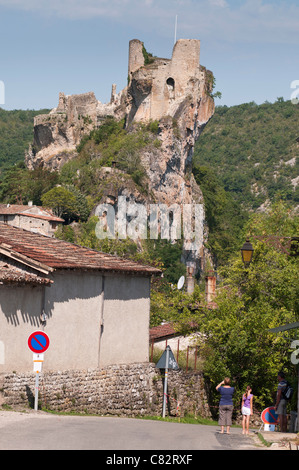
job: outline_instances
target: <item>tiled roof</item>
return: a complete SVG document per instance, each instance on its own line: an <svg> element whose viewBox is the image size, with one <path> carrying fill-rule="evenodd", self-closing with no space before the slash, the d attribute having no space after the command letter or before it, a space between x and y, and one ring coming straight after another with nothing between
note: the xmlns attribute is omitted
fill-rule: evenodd
<svg viewBox="0 0 299 470"><path fill-rule="evenodd" d="M10 205L12 204L0 204L0 214L18 214L25 211L26 210L28 210L30 206L20 205L16 204Z"/></svg>
<svg viewBox="0 0 299 470"><path fill-rule="evenodd" d="M50 285L52 281L51 281L45 277L34 274L28 273L12 265L0 260L0 284L20 284L43 285Z"/></svg>
<svg viewBox="0 0 299 470"><path fill-rule="evenodd" d="M0 215L20 215L25 216L47 220L55 222L64 222L64 220L60 218L53 215L51 211L39 206L33 206L13 204L14 205L6 204L0 204Z"/></svg>
<svg viewBox="0 0 299 470"><path fill-rule="evenodd" d="M0 249L1 245L9 257L9 251L10 251L26 257L36 262L54 269L77 269L124 272L146 275L160 274L161 270L148 266L142 265L136 262L125 259L70 243L55 238L51 238L22 229L13 227L0 222Z"/></svg>
<svg viewBox="0 0 299 470"><path fill-rule="evenodd" d="M164 323L166 324L162 324L155 327L150 328L150 342L156 341L164 338L176 336L178 335L178 333L173 327L172 323Z"/></svg>

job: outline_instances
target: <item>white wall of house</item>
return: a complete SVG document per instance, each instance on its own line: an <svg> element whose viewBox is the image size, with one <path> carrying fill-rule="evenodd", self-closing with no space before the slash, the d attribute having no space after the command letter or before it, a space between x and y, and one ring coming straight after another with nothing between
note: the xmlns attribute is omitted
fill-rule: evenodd
<svg viewBox="0 0 299 470"><path fill-rule="evenodd" d="M103 293L103 277L98 273L65 271L53 273L54 283L49 287L14 287L0 286L0 373L13 371L22 372L33 370L33 355L27 344L29 335L36 330L44 330L50 338L50 345L44 356L43 370L61 370L94 368L111 364L121 364L148 361L150 290L150 281L148 277L112 274L105 275ZM39 322L43 308L48 317L45 328Z"/></svg>
<svg viewBox="0 0 299 470"><path fill-rule="evenodd" d="M28 348L27 341L30 334L37 329L39 329L39 316L41 312L42 294L42 287L17 287L0 285L0 342L1 346L0 365L0 372L6 372L11 373L16 370L20 372L33 370L32 354Z"/></svg>
<svg viewBox="0 0 299 470"><path fill-rule="evenodd" d="M179 348L179 351L184 350L186 350L188 346L191 347L195 347L198 340L199 334L195 333L187 336L179 336L171 338L159 340L154 342L154 348L158 349L165 350L167 345L170 346L170 347L172 351L177 351Z"/></svg>
<svg viewBox="0 0 299 470"><path fill-rule="evenodd" d="M0 215L0 222L4 222L9 225L27 230L44 235L49 236L53 236L58 227L61 224L54 221L54 222L49 221L45 219L40 219L36 217L32 217L19 214L11 214L7 215Z"/></svg>
<svg viewBox="0 0 299 470"><path fill-rule="evenodd" d="M150 305L150 279L145 277L121 276L105 276L105 293L103 322L103 333L100 348L100 366L111 364L125 363L144 362L149 361L149 327Z"/></svg>

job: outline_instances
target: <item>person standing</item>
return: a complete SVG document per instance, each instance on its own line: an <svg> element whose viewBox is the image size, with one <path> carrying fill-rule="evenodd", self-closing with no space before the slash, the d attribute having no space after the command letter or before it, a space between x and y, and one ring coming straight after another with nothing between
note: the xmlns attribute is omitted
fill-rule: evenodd
<svg viewBox="0 0 299 470"><path fill-rule="evenodd" d="M253 397L252 390L250 386L247 386L246 391L243 395L242 398L242 403L241 412L243 417L242 422L242 434L249 434L249 427L250 417L253 413Z"/></svg>
<svg viewBox="0 0 299 470"><path fill-rule="evenodd" d="M223 381L216 386L216 390L221 394L219 405L219 418L218 423L221 427L221 433L224 433L224 427L226 427L226 433L229 434L230 432L230 427L232 423L233 403L232 397L235 391L234 387L230 387L230 378L226 377Z"/></svg>
<svg viewBox="0 0 299 470"><path fill-rule="evenodd" d="M283 372L279 372L277 378L279 383L278 385L276 397L275 410L278 416L278 420L280 428L280 432L287 432L287 400L284 398L283 393L287 386L287 381L285 380L285 376Z"/></svg>

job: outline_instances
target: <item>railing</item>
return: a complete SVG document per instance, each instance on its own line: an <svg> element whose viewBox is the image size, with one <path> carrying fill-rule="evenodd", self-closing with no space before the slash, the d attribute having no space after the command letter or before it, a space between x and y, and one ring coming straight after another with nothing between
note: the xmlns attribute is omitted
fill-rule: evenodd
<svg viewBox="0 0 299 470"><path fill-rule="evenodd" d="M202 364L199 355L199 348L197 345L193 346L189 346L185 349L180 349L180 341L178 338L176 350L173 345L171 348L175 358L180 368L186 370L186 372L189 370L201 370ZM162 348L162 342L159 343L159 348L153 341L150 346L150 362L154 362L157 363L167 346L167 340L165 340L165 349ZM173 344L173 340L171 343Z"/></svg>

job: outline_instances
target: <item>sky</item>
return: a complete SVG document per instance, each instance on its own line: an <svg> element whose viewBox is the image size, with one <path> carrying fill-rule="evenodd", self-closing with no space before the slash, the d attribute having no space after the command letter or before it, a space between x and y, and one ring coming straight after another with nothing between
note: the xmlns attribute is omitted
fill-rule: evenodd
<svg viewBox="0 0 299 470"><path fill-rule="evenodd" d="M138 39L143 42L147 51L158 57L171 58L176 33L176 39L197 39L201 40L200 63L213 72L216 80L215 91L221 91L222 98L216 100L216 105L232 106L253 101L260 105L266 101L275 102L279 96L289 101L295 84L299 87L299 0L0 0L0 106L5 109L32 109L53 108L57 106L59 91L69 95L93 91L97 99L103 103L109 102L113 83L117 84L117 93L126 86L128 71L128 49L130 39Z"/></svg>

